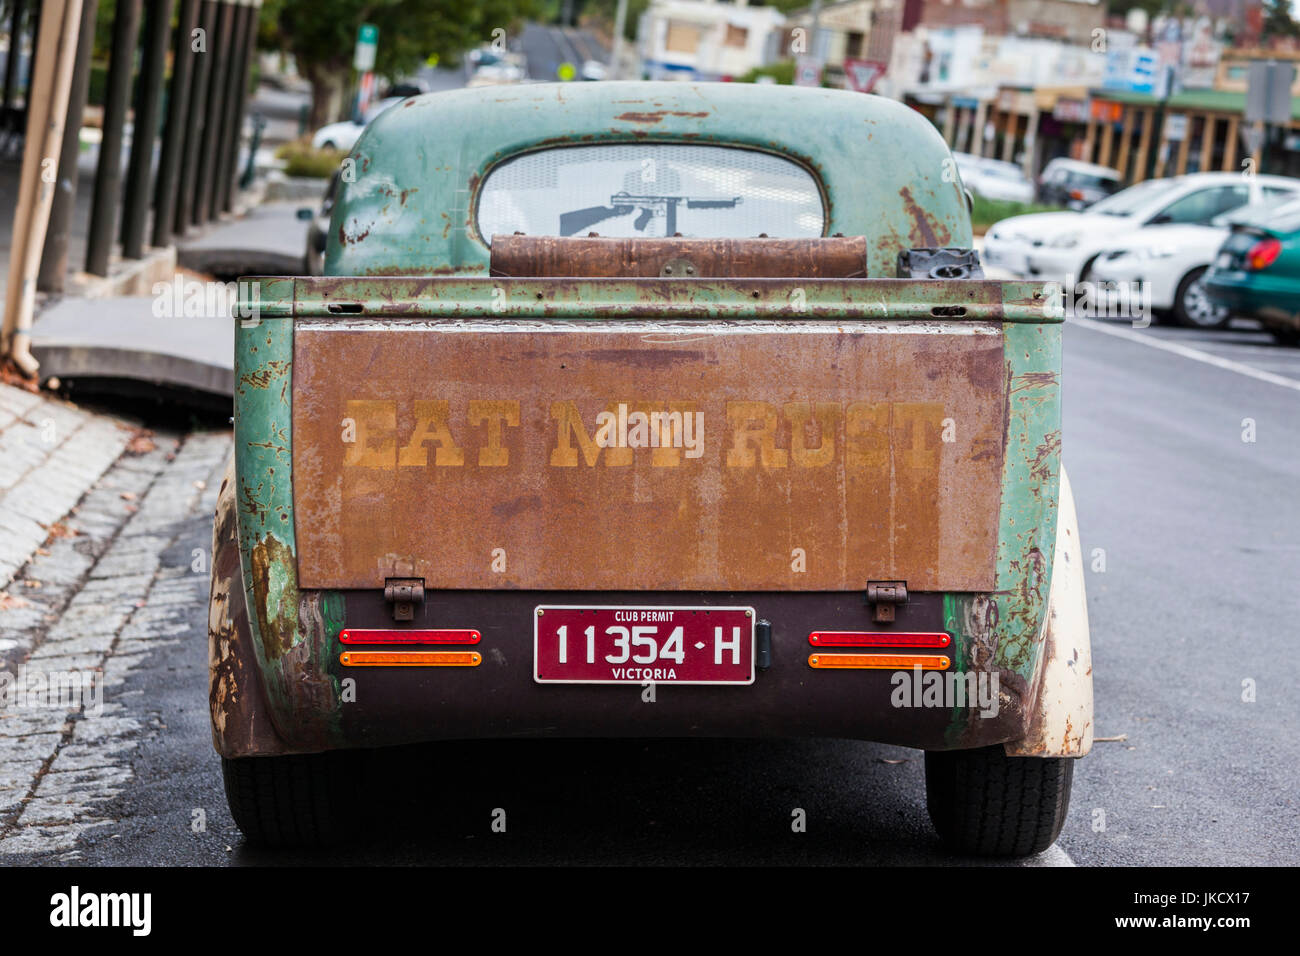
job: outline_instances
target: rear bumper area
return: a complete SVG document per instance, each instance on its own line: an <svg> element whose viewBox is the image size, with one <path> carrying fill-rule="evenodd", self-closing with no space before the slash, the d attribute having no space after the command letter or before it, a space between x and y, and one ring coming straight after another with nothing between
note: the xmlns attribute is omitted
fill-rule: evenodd
<svg viewBox="0 0 1300 956"><path fill-rule="evenodd" d="M396 625L380 593L346 590L322 599L304 593L306 605L332 605L337 628L316 636L317 686L335 689L315 696L315 726L277 724L287 750L385 746L445 739L521 737L824 737L869 740L931 750L984 746L1019 739L1026 733L1025 699L1030 690L1012 671L998 669L983 642L988 638L976 622L988 616L988 598L970 595L914 594L892 624L874 624L861 593L520 592L432 591L412 622ZM601 606L752 606L771 627L771 664L748 686L674 686L670 683L599 685L541 684L534 682L533 618L536 606L558 604ZM947 631L954 636L946 671L814 669L808 659L819 651L808 638L814 630ZM467 628L480 632L478 666L426 667L353 667L342 664L341 654L359 649L338 639L341 628ZM397 650L396 646L375 644L372 649Z"/></svg>

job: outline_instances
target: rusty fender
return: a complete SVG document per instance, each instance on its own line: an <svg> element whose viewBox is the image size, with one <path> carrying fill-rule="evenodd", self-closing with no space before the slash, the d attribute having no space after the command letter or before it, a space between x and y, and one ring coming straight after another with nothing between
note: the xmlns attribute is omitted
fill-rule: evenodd
<svg viewBox="0 0 1300 956"><path fill-rule="evenodd" d="M246 597L242 574L236 524L234 460L232 456L221 483L214 525L210 587L208 634L209 666L209 703L214 747L221 756L229 758L289 753L295 750L280 735L269 718L270 710L255 654L252 648Z"/></svg>
<svg viewBox="0 0 1300 956"><path fill-rule="evenodd" d="M1003 745L1008 756L1081 757L1090 751L1093 738L1093 698L1090 638L1076 510L1068 478L1063 467L1061 471L1057 531L1045 631L1043 658L1025 738Z"/></svg>

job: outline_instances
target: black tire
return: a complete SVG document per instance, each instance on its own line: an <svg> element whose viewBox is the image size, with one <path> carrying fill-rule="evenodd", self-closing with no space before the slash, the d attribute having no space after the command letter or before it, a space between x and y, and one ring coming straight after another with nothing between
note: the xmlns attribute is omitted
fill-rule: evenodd
<svg viewBox="0 0 1300 956"><path fill-rule="evenodd" d="M250 844L275 848L318 847L342 839L341 816L351 804L347 794L354 792L359 762L354 754L345 751L316 754L221 759L223 779L229 808L238 827Z"/></svg>
<svg viewBox="0 0 1300 956"><path fill-rule="evenodd" d="M1068 813L1074 759L1065 758L1008 757L1001 746L973 750L926 752L925 760L928 813L942 841L954 851L967 855L997 857L1021 857L1045 851L1057 838Z"/></svg>
<svg viewBox="0 0 1300 956"><path fill-rule="evenodd" d="M1224 307L1213 307L1205 296L1202 281L1208 267L1201 267L1191 271L1181 280L1175 294L1174 313L1178 323L1186 327L1210 330L1221 329L1229 323L1232 314Z"/></svg>
<svg viewBox="0 0 1300 956"><path fill-rule="evenodd" d="M1292 329L1285 330L1273 329L1271 333L1276 342L1283 346L1294 348L1300 348L1300 330Z"/></svg>

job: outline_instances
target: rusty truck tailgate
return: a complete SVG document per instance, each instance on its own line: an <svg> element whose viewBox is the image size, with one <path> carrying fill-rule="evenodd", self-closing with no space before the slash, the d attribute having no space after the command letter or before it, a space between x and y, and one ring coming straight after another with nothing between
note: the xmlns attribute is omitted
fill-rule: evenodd
<svg viewBox="0 0 1300 956"><path fill-rule="evenodd" d="M296 318L293 341L292 460L299 585L308 588L382 588L386 577L418 577L434 589L861 590L868 580L906 580L914 590L987 591L994 587L1009 392L1001 310L972 303L960 320L830 318L823 308L807 319L756 305L754 317L688 321L644 307L628 318L513 317L424 306L416 316L389 300L354 314Z"/></svg>

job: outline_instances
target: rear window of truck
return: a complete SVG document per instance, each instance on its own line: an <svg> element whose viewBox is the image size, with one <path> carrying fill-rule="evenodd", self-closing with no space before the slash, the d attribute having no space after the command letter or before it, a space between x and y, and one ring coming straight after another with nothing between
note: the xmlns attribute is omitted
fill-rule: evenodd
<svg viewBox="0 0 1300 956"><path fill-rule="evenodd" d="M479 197L477 221L480 234L488 243L494 235L586 236L590 233L619 238L652 237L744 238L765 235L781 238L809 238L823 236L826 220L821 190L815 177L797 162L774 154L742 148L677 144L611 144L546 149L518 155L494 167L484 180Z"/></svg>

